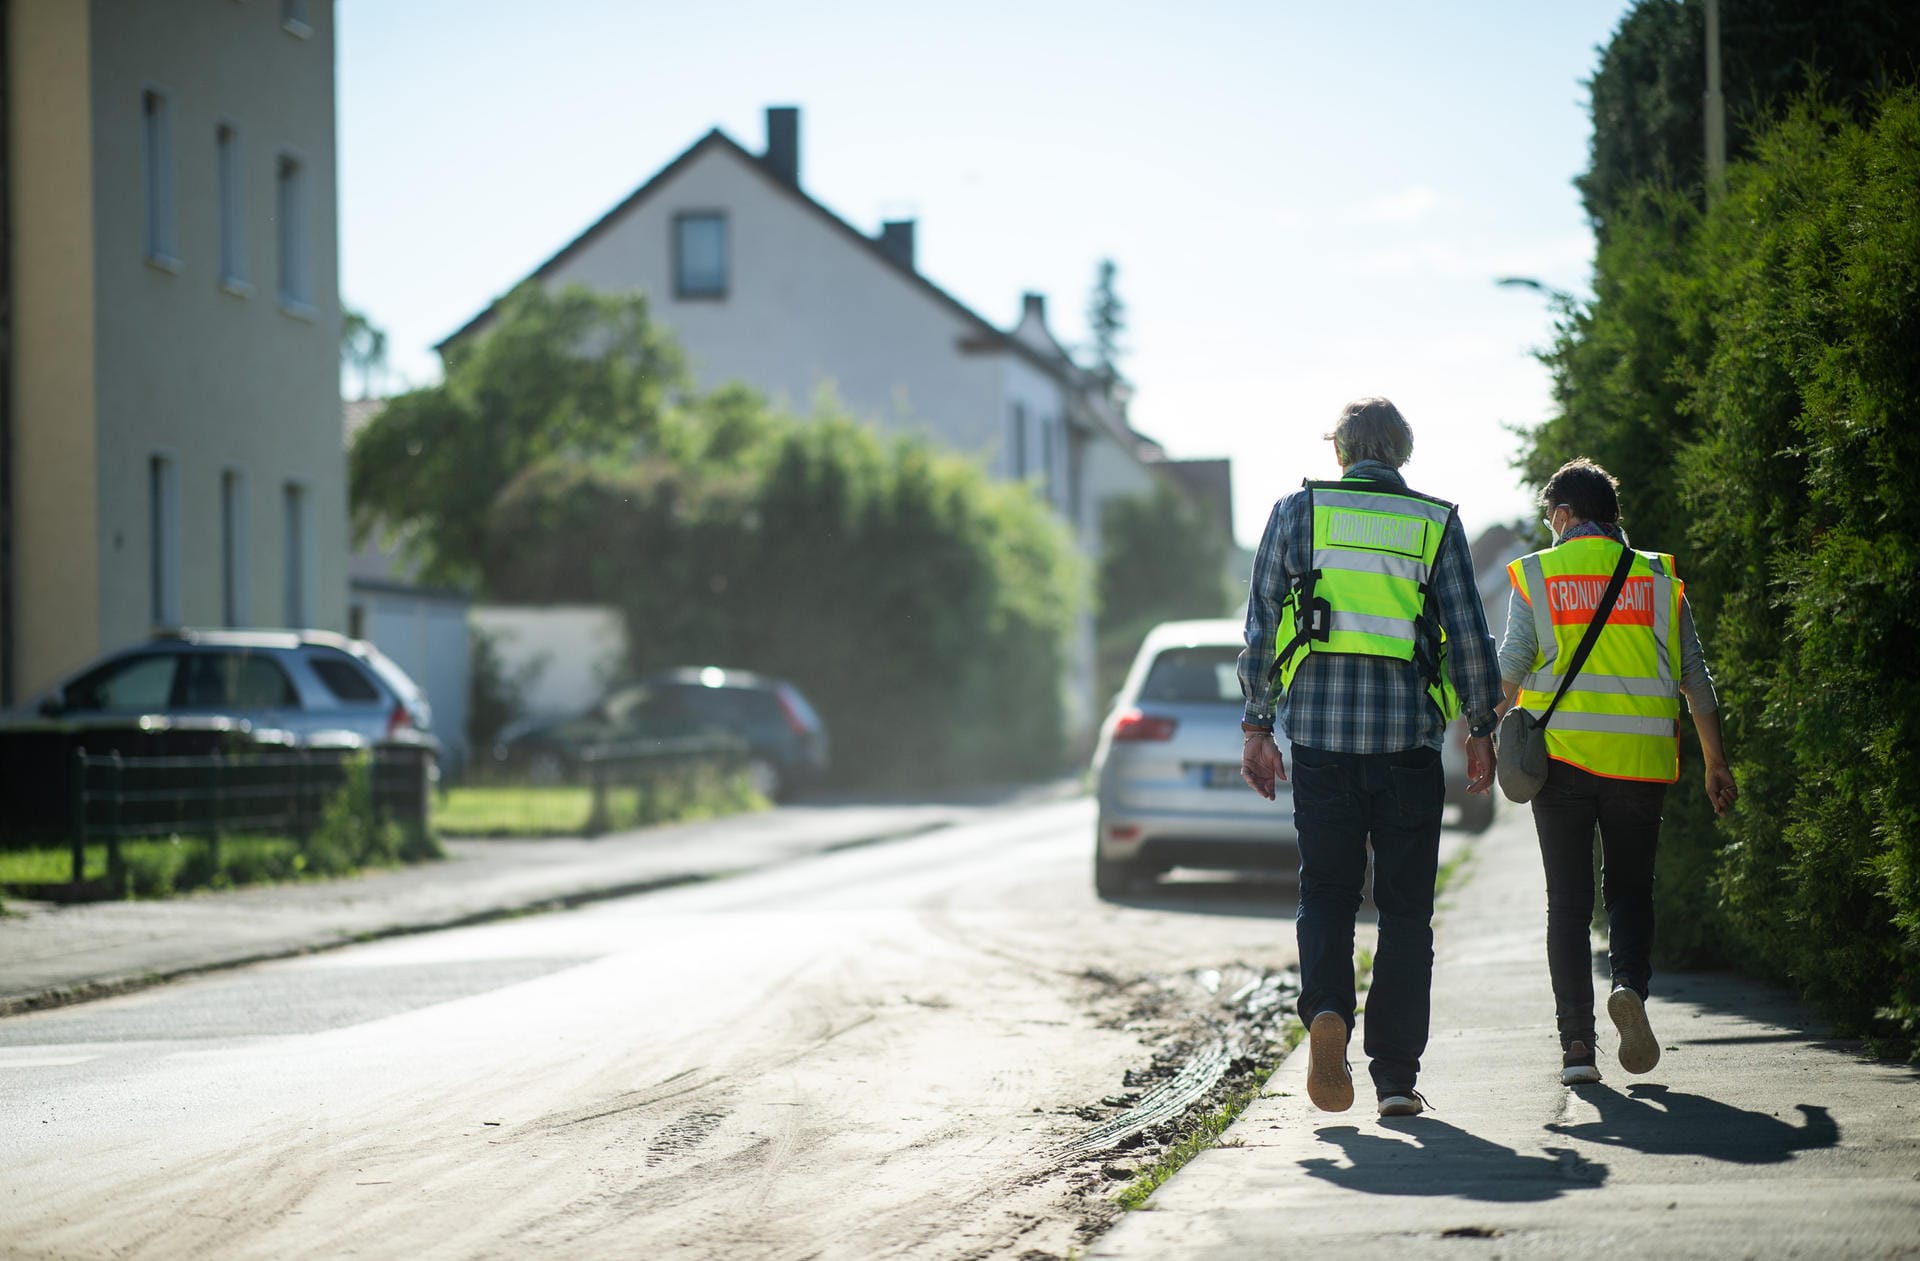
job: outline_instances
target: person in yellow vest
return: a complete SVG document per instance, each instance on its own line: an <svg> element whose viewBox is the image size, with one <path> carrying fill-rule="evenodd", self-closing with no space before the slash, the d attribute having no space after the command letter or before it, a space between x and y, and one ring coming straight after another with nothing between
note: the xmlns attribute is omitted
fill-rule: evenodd
<svg viewBox="0 0 1920 1261"><path fill-rule="evenodd" d="M1276 502L1254 562L1239 675L1244 697L1242 778L1268 800L1288 771L1274 735L1277 716L1291 743L1294 820L1301 858L1296 926L1302 981L1297 1011L1308 1028L1308 1096L1323 1111L1346 1111L1355 1101L1347 1050L1356 1014L1354 934L1371 852L1378 930L1363 1042L1381 1116L1412 1116L1427 1106L1416 1085L1429 1034L1435 877L1445 791L1440 748L1455 715L1465 715L1470 791L1488 792L1495 772L1491 739L1500 700L1498 665L1475 580L1468 542L1453 505L1410 490L1399 470L1412 456L1413 432L1391 401L1376 397L1351 402L1330 434L1343 475L1339 481L1310 482Z"/></svg>
<svg viewBox="0 0 1920 1261"><path fill-rule="evenodd" d="M1706 792L1717 813L1724 814L1738 797L1724 749L1714 687L1672 555L1638 551L1606 623L1545 728L1551 767L1545 784L1531 802L1544 867L1548 906L1547 954L1562 1050L1562 1082L1570 1086L1600 1081L1589 942L1594 896L1592 858L1596 826L1601 847L1612 988L1606 1007L1619 1036L1618 1061L1631 1074L1651 1072L1661 1054L1647 1016L1654 925L1653 886L1657 843L1667 785L1677 780L1680 697L1685 695L1706 761ZM1499 659L1505 700L1538 715L1550 705L1629 541L1619 523L1617 480L1592 461L1581 457L1564 464L1544 487L1539 501L1555 545L1511 562L1508 626Z"/></svg>

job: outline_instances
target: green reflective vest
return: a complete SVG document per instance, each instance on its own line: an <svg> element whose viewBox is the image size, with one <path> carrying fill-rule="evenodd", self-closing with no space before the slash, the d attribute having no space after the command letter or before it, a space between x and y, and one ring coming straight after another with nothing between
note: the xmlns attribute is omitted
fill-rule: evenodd
<svg viewBox="0 0 1920 1261"><path fill-rule="evenodd" d="M1546 727L1548 755L1602 777L1670 783L1678 779L1678 741L1681 584L1671 555L1637 551L1617 601L1592 650ZM1531 609L1537 647L1533 671L1522 681L1518 705L1536 713L1544 710L1561 684L1561 672L1583 638L1620 556L1620 544L1608 538L1582 537L1511 562L1508 576Z"/></svg>
<svg viewBox="0 0 1920 1261"><path fill-rule="evenodd" d="M1284 689L1301 666L1314 653L1358 654L1412 662L1428 682L1430 695L1448 722L1459 713L1459 701L1447 674L1445 636L1432 611L1430 579L1445 530L1455 505L1365 478L1303 483L1312 519L1313 547L1310 570L1299 578L1285 601L1274 668Z"/></svg>

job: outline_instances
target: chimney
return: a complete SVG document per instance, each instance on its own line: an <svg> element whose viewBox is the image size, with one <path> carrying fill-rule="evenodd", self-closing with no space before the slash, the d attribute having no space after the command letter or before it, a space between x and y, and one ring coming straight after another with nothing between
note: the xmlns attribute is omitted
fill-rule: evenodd
<svg viewBox="0 0 1920 1261"><path fill-rule="evenodd" d="M1037 292L1025 292L1022 296L1023 305L1022 322L1033 321L1044 327L1046 322L1045 295Z"/></svg>
<svg viewBox="0 0 1920 1261"><path fill-rule="evenodd" d="M799 111L797 107L786 106L766 108L766 149L762 160L780 178L796 187L799 183Z"/></svg>
<svg viewBox="0 0 1920 1261"><path fill-rule="evenodd" d="M881 251L896 263L910 271L915 269L915 220L884 221L877 242Z"/></svg>

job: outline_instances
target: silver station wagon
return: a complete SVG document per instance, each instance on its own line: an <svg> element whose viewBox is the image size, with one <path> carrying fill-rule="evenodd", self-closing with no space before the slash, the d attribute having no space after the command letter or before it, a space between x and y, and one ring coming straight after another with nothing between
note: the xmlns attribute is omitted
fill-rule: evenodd
<svg viewBox="0 0 1920 1261"><path fill-rule="evenodd" d="M1219 619L1163 623L1146 636L1102 730L1094 759L1098 810L1094 881L1100 897L1117 897L1175 867L1226 869L1298 868L1290 786L1282 782L1274 802L1260 797L1240 779L1242 698L1236 672L1243 631L1240 621Z"/></svg>

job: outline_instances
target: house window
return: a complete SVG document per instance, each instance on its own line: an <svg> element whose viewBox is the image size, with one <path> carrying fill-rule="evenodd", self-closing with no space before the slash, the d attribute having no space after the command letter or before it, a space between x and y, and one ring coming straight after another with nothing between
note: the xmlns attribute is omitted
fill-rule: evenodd
<svg viewBox="0 0 1920 1261"><path fill-rule="evenodd" d="M145 252L148 259L169 269L178 268L175 220L172 117L170 100L158 90L146 89L142 97L143 133L143 167L145 202Z"/></svg>
<svg viewBox="0 0 1920 1261"><path fill-rule="evenodd" d="M176 626L180 624L180 580L179 509L176 466L171 457L155 453L149 462L150 615L154 626Z"/></svg>
<svg viewBox="0 0 1920 1261"><path fill-rule="evenodd" d="M225 470L221 478L221 500L223 603L224 624L229 627L242 627L248 624L249 593L248 588L247 509L244 477L238 470Z"/></svg>
<svg viewBox="0 0 1920 1261"><path fill-rule="evenodd" d="M1012 480L1023 480L1028 474L1028 420L1024 403L1014 402L1011 411L1011 426L1009 440L1009 475Z"/></svg>
<svg viewBox="0 0 1920 1261"><path fill-rule="evenodd" d="M307 488L298 483L290 482L284 486L284 517L283 532L285 553L283 560L285 624L291 628L305 627L310 617L309 583L310 579Z"/></svg>
<svg viewBox="0 0 1920 1261"><path fill-rule="evenodd" d="M281 16L283 28L291 34L303 39L308 38L312 33L312 27L310 23L307 0L281 0Z"/></svg>
<svg viewBox="0 0 1920 1261"><path fill-rule="evenodd" d="M244 290L247 282L246 265L243 158L239 133L230 125L221 125L216 132L220 263L222 284L231 290Z"/></svg>
<svg viewBox="0 0 1920 1261"><path fill-rule="evenodd" d="M727 222L724 214L717 212L679 213L674 220L674 268L676 296L680 298L724 298L727 293L729 277Z"/></svg>
<svg viewBox="0 0 1920 1261"><path fill-rule="evenodd" d="M310 310L312 301L311 266L307 179L304 165L296 155L281 154L276 165L276 211L278 231L279 297L284 306L300 311Z"/></svg>

